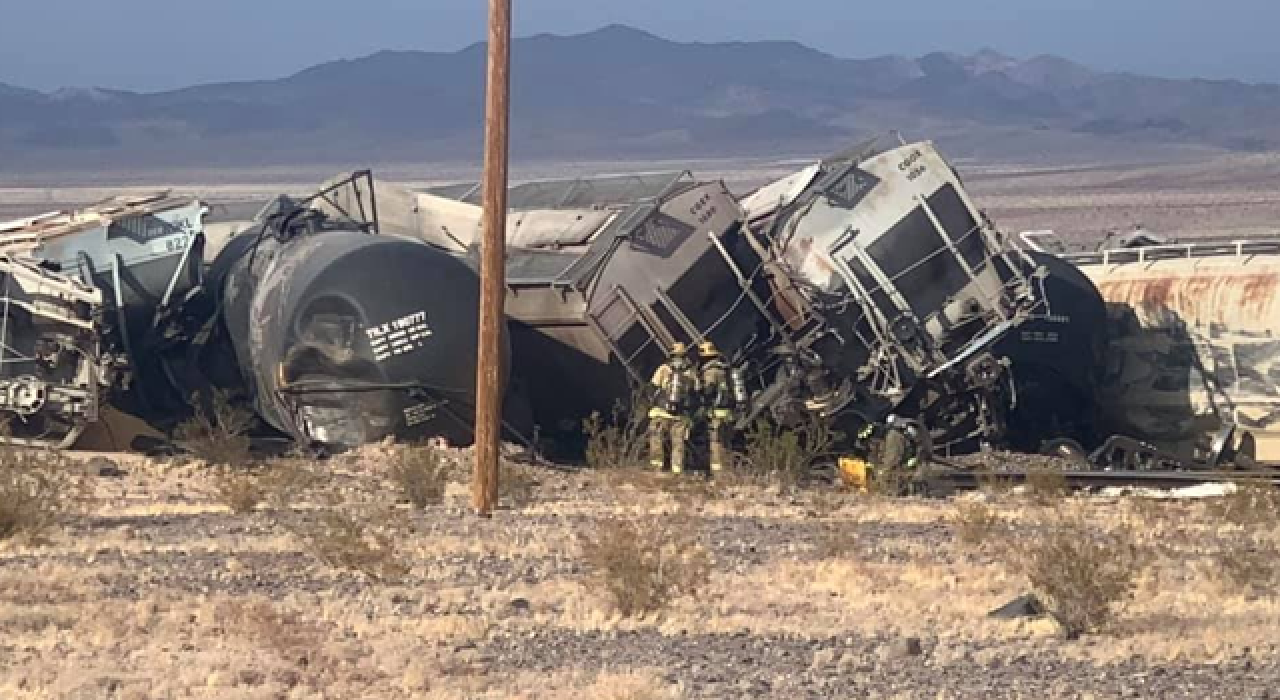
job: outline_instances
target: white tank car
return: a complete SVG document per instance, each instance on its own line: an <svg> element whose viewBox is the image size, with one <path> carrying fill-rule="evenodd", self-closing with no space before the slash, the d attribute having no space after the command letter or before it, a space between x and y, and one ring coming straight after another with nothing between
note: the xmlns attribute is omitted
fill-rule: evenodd
<svg viewBox="0 0 1280 700"><path fill-rule="evenodd" d="M1211 241L1126 248L1065 256L1093 281L1107 304L1108 350L1105 355L1099 395L1104 421L1113 431L1126 433L1186 458L1202 457L1235 426L1226 448L1237 463L1280 462L1280 324L1280 239L1263 241Z"/></svg>

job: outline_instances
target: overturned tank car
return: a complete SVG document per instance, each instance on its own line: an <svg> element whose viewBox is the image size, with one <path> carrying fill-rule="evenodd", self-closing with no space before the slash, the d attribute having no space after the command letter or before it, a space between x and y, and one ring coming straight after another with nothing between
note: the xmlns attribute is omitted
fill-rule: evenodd
<svg viewBox="0 0 1280 700"><path fill-rule="evenodd" d="M472 440L479 279L461 259L424 244L398 237L376 235L375 208L325 212L326 194L335 189L372 191L371 177L334 182L316 195L300 202L279 197L259 219L260 223L227 242L209 268L209 289L216 294L224 332L257 415L272 427L303 443L352 446L392 437L400 439L443 437L457 444ZM240 383L211 376L210 383Z"/></svg>

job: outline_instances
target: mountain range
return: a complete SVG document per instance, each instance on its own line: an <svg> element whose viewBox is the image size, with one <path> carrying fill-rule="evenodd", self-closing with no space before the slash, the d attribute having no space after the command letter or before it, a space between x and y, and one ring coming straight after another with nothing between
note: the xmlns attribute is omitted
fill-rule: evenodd
<svg viewBox="0 0 1280 700"><path fill-rule="evenodd" d="M1018 60L987 49L970 55L935 53L919 57L841 58L791 42L679 43L624 26L613 26L574 36L541 35L516 40L513 49L512 158L555 160L777 155L806 155L839 148L871 135L897 129L910 138L933 138L955 157L1028 160L1114 156L1129 152L1252 151L1280 149L1280 86L1224 81L1166 79L1097 71L1051 55ZM480 43L456 52L383 51L363 58L324 63L280 79L203 85L152 94L89 87L44 93L0 84L0 171L155 166L210 166L480 159L486 48Z"/></svg>

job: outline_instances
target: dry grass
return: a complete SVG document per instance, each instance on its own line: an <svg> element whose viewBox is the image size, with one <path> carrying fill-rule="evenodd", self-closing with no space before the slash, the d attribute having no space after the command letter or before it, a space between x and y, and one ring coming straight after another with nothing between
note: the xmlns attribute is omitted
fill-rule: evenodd
<svg viewBox="0 0 1280 700"><path fill-rule="evenodd" d="M221 390L215 390L207 400L199 394L193 398L193 416L178 427L174 434L177 444L200 460L215 466L244 466L252 463L251 442L248 433L255 419L251 411L237 403L231 395Z"/></svg>
<svg viewBox="0 0 1280 700"><path fill-rule="evenodd" d="M388 475L405 499L417 508L422 509L442 503L450 480L450 470L438 450L429 446L399 446L391 453Z"/></svg>
<svg viewBox="0 0 1280 700"><path fill-rule="evenodd" d="M1045 604L1052 616L1069 640L1086 633L1106 631L1119 609L1133 595L1137 579L1147 561L1129 534L1102 532L1073 517L1056 517L1041 521L1038 528L1021 541L1005 548L1007 566L1023 575Z"/></svg>
<svg viewBox="0 0 1280 700"><path fill-rule="evenodd" d="M74 464L57 453L10 448L0 449L0 539L20 538L29 541L37 541L70 514L78 509L82 494L81 483Z"/></svg>
<svg viewBox="0 0 1280 700"><path fill-rule="evenodd" d="M1036 504L1046 506L1055 504L1070 495L1070 488L1063 474L1060 470L1048 467L1028 469L1025 483L1027 496Z"/></svg>
<svg viewBox="0 0 1280 700"><path fill-rule="evenodd" d="M285 510L297 504L311 490L324 485L325 480L312 463L298 457L270 460L257 472L257 485L266 503L276 510Z"/></svg>
<svg viewBox="0 0 1280 700"><path fill-rule="evenodd" d="M314 621L306 620L296 612L283 610L266 599L251 599L224 601L215 607L215 620L230 633L241 636L258 647L276 654L283 660L306 666L316 663L328 635L323 626Z"/></svg>
<svg viewBox="0 0 1280 700"><path fill-rule="evenodd" d="M389 514L363 516L338 510L326 510L318 513L314 519L295 519L287 527L304 542L307 549L321 561L335 568L360 572L375 582L396 582L408 574L408 568L397 545L404 532Z"/></svg>
<svg viewBox="0 0 1280 700"><path fill-rule="evenodd" d="M629 468L641 465L647 447L645 425L649 404L646 390L637 390L632 392L629 403L616 402L607 420L596 411L583 421L583 432L587 440L585 455L588 466L597 469Z"/></svg>
<svg viewBox="0 0 1280 700"><path fill-rule="evenodd" d="M537 477L532 468L508 464L503 467L499 482L499 498L501 503L514 510L523 510L536 502L538 483Z"/></svg>
<svg viewBox="0 0 1280 700"><path fill-rule="evenodd" d="M997 472L985 472L978 477L979 489L990 498L998 498L1006 496L1012 492L1016 486L1016 482L1012 479L1002 475Z"/></svg>
<svg viewBox="0 0 1280 700"><path fill-rule="evenodd" d="M235 514L245 514L253 512L260 506L265 504L276 510L285 510L294 506L310 489L323 484L323 478L306 462L297 458L271 460L265 464L237 467L225 466L212 469L211 479L215 497Z"/></svg>
<svg viewBox="0 0 1280 700"><path fill-rule="evenodd" d="M910 494L914 478L912 473L903 468L874 468L868 483L868 493L881 498L900 498Z"/></svg>
<svg viewBox="0 0 1280 700"><path fill-rule="evenodd" d="M688 523L672 523L669 519L642 521L634 519L609 519L599 524L595 531L580 538L582 558L595 577L594 583L609 599L614 609L624 617L641 616L660 611L682 596L695 594L707 584L711 571L711 561L708 553L698 542Z"/></svg>
<svg viewBox="0 0 1280 700"><path fill-rule="evenodd" d="M258 471L231 467L224 467L219 469L214 477L213 485L219 500L235 514L244 514L252 512L265 500L266 496L262 482L262 476Z"/></svg>
<svg viewBox="0 0 1280 700"><path fill-rule="evenodd" d="M93 480L92 518L76 524L77 538L57 537L36 555L19 544L0 546L0 629L9 652L0 662L0 697L22 700L53 697L112 697L189 697L662 698L677 697L695 673L674 662L655 675L628 665L632 644L662 643L685 654L700 634L739 638L744 650L830 639L924 639L924 666L944 675L961 664L991 669L999 683L1030 670L1133 662L1140 669L1234 662L1244 646L1266 654L1280 620L1280 600L1187 562L1226 568L1205 547L1240 535L1239 528L1210 515L1206 504L1167 503L1168 515L1141 536L1158 543L1177 525L1190 535L1132 580L1139 595L1110 605L1113 634L1067 644L1052 619L996 620L986 613L1029 589L1024 568L991 564L1005 559L993 545L1044 542L1053 513L1019 498L988 505L1007 524L985 538L982 557L958 556L951 546L959 502L862 498L736 484L731 498L697 495L706 481L686 479L639 489L618 481L630 472L569 475L534 471L549 497L481 521L445 508L409 509L385 480L371 478L386 461L380 449L353 459L306 466L326 481L292 508L249 518L227 512L211 487L217 471L193 465L126 463L126 477ZM1133 515L1110 499L1081 497L1060 504L1082 540L1121 541ZM799 666L769 677L777 697L803 697L812 672L802 657ZM856 647L843 658L875 668L825 666L852 687L886 674L878 660L859 658ZM731 678L723 684L700 682L688 697L750 695ZM585 645L600 645L600 654L558 654ZM587 562L580 539L596 543L595 563ZM348 573L370 570L377 586ZM679 492L698 504L682 510ZM466 489L452 483L446 502ZM1044 697L1072 697L1076 687ZM608 580L627 602L617 605ZM1239 563L1266 561L1263 551ZM119 599L142 590L140 602Z"/></svg>
<svg viewBox="0 0 1280 700"><path fill-rule="evenodd" d="M596 700L676 700L683 695L677 690L664 683L654 674L632 673L608 673L597 676L593 682L575 690L573 697Z"/></svg>
<svg viewBox="0 0 1280 700"><path fill-rule="evenodd" d="M985 543L1000 529L1004 522L997 512L985 503L967 500L957 503L955 517L956 535L960 542L969 545L981 545Z"/></svg>
<svg viewBox="0 0 1280 700"><path fill-rule="evenodd" d="M1270 595L1275 593L1280 580L1280 548L1271 538L1254 534L1242 533L1213 555L1214 573L1225 589L1253 595Z"/></svg>
<svg viewBox="0 0 1280 700"><path fill-rule="evenodd" d="M842 438L839 434L831 430L826 421L815 419L806 426L795 428L782 427L765 420L757 421L745 434L745 452L739 456L737 468L745 475L766 483L776 484L785 488L795 488L807 484L811 478L814 465L819 459L829 456L832 446Z"/></svg>
<svg viewBox="0 0 1280 700"><path fill-rule="evenodd" d="M1268 484L1253 482L1239 482L1232 493L1215 500L1211 505L1210 514L1229 523L1242 526L1251 526L1273 524L1280 521L1280 490Z"/></svg>
<svg viewBox="0 0 1280 700"><path fill-rule="evenodd" d="M855 559L863 553L865 545L850 522L830 522L823 525L815 544L815 555L822 560Z"/></svg>

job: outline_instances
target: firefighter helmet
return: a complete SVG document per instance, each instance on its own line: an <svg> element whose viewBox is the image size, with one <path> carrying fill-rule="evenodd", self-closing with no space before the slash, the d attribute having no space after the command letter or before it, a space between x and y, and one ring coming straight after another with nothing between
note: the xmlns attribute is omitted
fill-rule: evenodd
<svg viewBox="0 0 1280 700"><path fill-rule="evenodd" d="M670 353L672 357L684 357L687 352L687 346L682 342L676 342L672 345Z"/></svg>
<svg viewBox="0 0 1280 700"><path fill-rule="evenodd" d="M712 341L705 341L700 344L699 349L700 355L705 358L711 358L718 357L720 353Z"/></svg>

